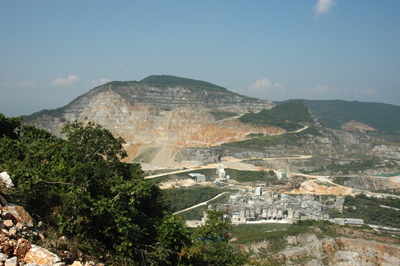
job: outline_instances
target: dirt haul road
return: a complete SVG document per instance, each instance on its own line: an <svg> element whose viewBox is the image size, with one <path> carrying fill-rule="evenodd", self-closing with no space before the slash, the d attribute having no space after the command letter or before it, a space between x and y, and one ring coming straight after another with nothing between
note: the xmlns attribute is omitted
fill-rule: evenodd
<svg viewBox="0 0 400 266"><path fill-rule="evenodd" d="M224 166L224 168L229 168L239 170L258 171L269 170L263 167L258 167L247 163L243 163L244 159L239 159L232 157L222 157L221 162ZM217 169L219 164L220 163L214 163L216 164L211 164L203 166L192 167L187 169L179 170L171 172L158 174L145 177L145 179L149 179L163 176L168 175L182 173L186 172L190 172L201 169ZM249 158L251 159L274 160L283 160L308 159L313 157L311 155L303 156L302 154L298 156L287 157L265 158ZM164 169L170 169L169 167Z"/></svg>

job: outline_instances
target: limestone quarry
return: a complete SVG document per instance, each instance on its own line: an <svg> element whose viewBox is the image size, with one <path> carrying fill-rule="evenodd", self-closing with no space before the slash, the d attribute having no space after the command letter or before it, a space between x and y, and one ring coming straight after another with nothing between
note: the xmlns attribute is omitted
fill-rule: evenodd
<svg viewBox="0 0 400 266"><path fill-rule="evenodd" d="M246 97L226 91L218 92L203 90L195 91L181 87L160 87L139 85L125 86L113 86L107 84L94 89L78 98L63 108L61 112L44 112L34 118L29 118L27 122L52 133L57 136L62 136L61 130L67 121L90 121L99 124L112 132L115 137L122 137L127 143L128 161L139 156L150 164L154 161L163 166L170 165L170 161L159 161L157 157L172 158L180 148L195 147L206 147L243 140L251 133L260 133L266 135L280 134L286 132L283 129L271 126L259 126L244 124L237 119L240 115L246 112L272 108L274 104L269 101ZM233 113L231 117L217 120L212 114L216 112Z"/></svg>
<svg viewBox="0 0 400 266"><path fill-rule="evenodd" d="M236 94L214 85L210 87L156 84L133 82L111 82L96 88L81 96L66 106L52 111L45 110L28 117L26 122L47 130L57 136L63 137L61 130L66 123L76 120L84 122L94 122L111 131L115 137L122 137L126 142L124 147L128 155L123 161L130 163L140 163L145 171L165 171L171 174L190 172L202 169L216 169L220 162L227 168L243 171L273 171L287 174L291 182L278 180L272 189L289 194L312 194L317 196L342 195L354 195L356 189L375 190L400 189L400 180L398 176L387 178L371 176L397 170L400 160L399 146L374 144L378 139L364 133L375 129L359 122L352 121L344 126L342 130L323 128L315 118L312 124L303 125L303 129L290 132L278 126L242 123L239 118L244 114L272 108L276 105L267 100L261 100ZM399 244L397 238L384 238L355 229L348 232L342 232L340 228L335 227L336 235L311 232L303 235L285 236L285 248L274 254L269 253L268 261L274 265L399 265ZM296 136L296 142L286 142L252 148L229 146L228 144L249 139L252 136L277 136L279 135ZM200 185L193 180L185 178L159 182L162 189L170 189L176 186L187 188ZM258 255L268 250L270 243L266 241L252 244L244 249L253 249ZM364 156L375 158L369 167L351 168ZM253 188L250 183L240 184L232 180L226 188L238 190ZM343 176L352 176L342 185L334 184L327 176ZM309 127L317 128L318 134L301 134ZM145 178L156 178L165 174L154 174ZM211 182L203 182L202 186L216 186ZM346 167L351 169L345 172L341 169ZM295 178L302 181L295 185Z"/></svg>
<svg viewBox="0 0 400 266"><path fill-rule="evenodd" d="M116 87L109 85L103 85L83 95L65 107L61 113L53 114L44 113L39 117L28 122L59 136L63 125L68 121L78 120L83 121L91 121L99 124L111 131L117 137L122 137L128 143L133 144L156 145L174 145L180 147L201 147L242 140L250 133L277 134L285 131L275 127L259 127L246 125L233 118L216 121L211 112L229 112L237 114L271 108L275 105L267 100L260 100L234 94L229 92L216 94L202 90L196 94L185 88L162 88L142 86L128 86Z"/></svg>

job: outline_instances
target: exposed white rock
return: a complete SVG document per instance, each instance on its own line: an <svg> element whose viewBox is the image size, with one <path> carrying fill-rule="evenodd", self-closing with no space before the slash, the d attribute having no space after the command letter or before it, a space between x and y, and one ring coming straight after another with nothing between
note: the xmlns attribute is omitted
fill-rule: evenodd
<svg viewBox="0 0 400 266"><path fill-rule="evenodd" d="M14 185L11 178L10 177L7 172L1 172L0 175L0 179L3 184L8 188L14 187Z"/></svg>
<svg viewBox="0 0 400 266"><path fill-rule="evenodd" d="M59 257L53 253L52 253L45 249L35 245L32 245L31 249L28 252L25 257L25 261L28 263L36 263L39 265L47 265L56 263L61 261Z"/></svg>
<svg viewBox="0 0 400 266"><path fill-rule="evenodd" d="M16 266L18 265L18 261L17 257L11 257L13 258L6 259L4 266Z"/></svg>

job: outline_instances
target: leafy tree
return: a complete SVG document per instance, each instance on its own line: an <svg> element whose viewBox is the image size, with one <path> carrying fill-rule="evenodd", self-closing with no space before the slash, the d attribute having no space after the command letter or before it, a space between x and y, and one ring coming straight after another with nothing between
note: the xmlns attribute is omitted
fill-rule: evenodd
<svg viewBox="0 0 400 266"><path fill-rule="evenodd" d="M272 170L269 170L268 173L269 178L270 177L277 178L277 177L276 173Z"/></svg>
<svg viewBox="0 0 400 266"><path fill-rule="evenodd" d="M4 114L0 113L0 137L6 136L10 138L15 139L18 137L18 133L17 128L20 126L23 119L22 117L18 117L10 118L5 117Z"/></svg>
<svg viewBox="0 0 400 266"><path fill-rule="evenodd" d="M63 140L57 139L49 133L29 125L23 125L19 124L20 131L17 139L11 139L7 137L0 138L0 167L2 171L7 171L10 175L16 188L2 193L10 193L14 202L23 206L39 217L47 216L51 211L51 206L60 201L57 192L52 190L53 186L60 181L59 177L62 176L65 169L63 160L58 160L57 156L63 145Z"/></svg>
<svg viewBox="0 0 400 266"><path fill-rule="evenodd" d="M192 265L244 265L250 261L247 253L241 252L235 245L231 244L225 239L224 234L229 226L230 224L230 219L223 218L223 212L216 210L216 206L214 206L213 210L207 210L207 219L204 225L196 228L196 229L192 236L193 242L192 246L183 248L180 254L181 261L185 264Z"/></svg>
<svg viewBox="0 0 400 266"><path fill-rule="evenodd" d="M146 255L147 261L150 265L177 265L180 263L179 258L179 253L184 247L192 245L191 238L191 232L188 227L187 228L184 221L181 217L169 215L165 216L157 227L158 235L156 239L157 240L156 244L152 246L153 249L149 251Z"/></svg>
<svg viewBox="0 0 400 266"><path fill-rule="evenodd" d="M134 261L143 261L149 246L154 243L158 235L157 227L167 211L162 199L161 190L152 182L144 181L143 172L138 164L125 164L119 160L127 155L122 148L123 139L115 139L109 131L91 123L86 125L76 122L66 125L64 129L68 139L64 140L55 137L49 133L29 125L17 125L21 130L17 139L1 138L0 153L0 167L4 170L8 171L15 185L15 189L8 191L3 191L13 198L13 202L22 205L38 219L44 220L52 226L57 226L60 232L69 236L99 243L107 249L113 251L122 263L130 264Z"/></svg>

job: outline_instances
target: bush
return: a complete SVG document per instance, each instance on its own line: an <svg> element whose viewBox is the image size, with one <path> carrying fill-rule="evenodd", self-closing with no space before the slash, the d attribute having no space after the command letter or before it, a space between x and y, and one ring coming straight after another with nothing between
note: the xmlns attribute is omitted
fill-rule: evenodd
<svg viewBox="0 0 400 266"><path fill-rule="evenodd" d="M110 131L92 123L85 124L77 122L67 124L63 131L67 136L67 140L57 138L47 132L28 125L21 125L21 119L7 119L0 113L0 171L8 171L15 185L13 189L2 188L0 192L13 202L24 207L33 216L36 221L40 220L49 226L49 232L56 237L62 234L71 241L65 242L55 241L54 249L73 247L82 248L108 265L137 265L141 264L158 265L175 265L179 263L179 255L189 248L193 250L201 247L190 241L192 234L180 217L172 216L166 205L164 196L155 182L144 180L143 172L138 164L127 164L119 161L127 155L122 148L123 139L114 138ZM204 265L203 262L218 262L215 250L206 249L206 253L202 255L207 257L186 258L193 265ZM220 232L210 224L202 228L203 232ZM224 242L222 250L234 250L230 244Z"/></svg>

